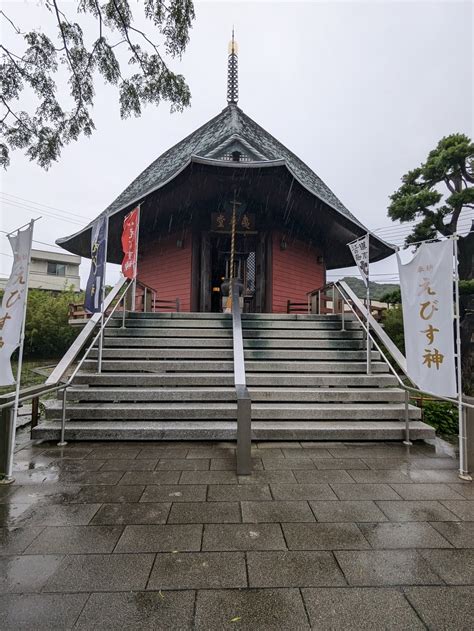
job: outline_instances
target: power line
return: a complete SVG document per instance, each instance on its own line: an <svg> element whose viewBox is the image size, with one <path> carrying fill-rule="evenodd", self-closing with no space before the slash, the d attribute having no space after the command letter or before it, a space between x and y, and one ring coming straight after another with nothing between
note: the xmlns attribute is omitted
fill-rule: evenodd
<svg viewBox="0 0 474 631"><path fill-rule="evenodd" d="M60 213L70 215L77 218L77 213L76 213L59 208L47 205L24 198L8 193L2 191L2 195L26 202L30 205L40 206L40 207L49 209L55 211L59 211ZM88 217L83 217L88 220L92 220L94 218Z"/></svg>
<svg viewBox="0 0 474 631"><path fill-rule="evenodd" d="M19 209L37 213L40 212L44 215L57 220L63 221L63 222L84 227L84 222L81 222L61 216L53 214L43 210L15 202L7 200L1 199L3 203Z"/></svg>

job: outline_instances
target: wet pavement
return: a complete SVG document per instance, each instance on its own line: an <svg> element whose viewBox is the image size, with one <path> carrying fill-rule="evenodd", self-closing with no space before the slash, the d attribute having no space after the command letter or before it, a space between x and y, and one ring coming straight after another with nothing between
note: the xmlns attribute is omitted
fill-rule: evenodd
<svg viewBox="0 0 474 631"><path fill-rule="evenodd" d="M474 629L474 485L457 478L457 460L422 442L409 447L385 443L255 443L253 450L254 473L249 477L236 477L233 443L96 443L73 443L62 449L51 443L28 445L16 453L15 484L0 489L0 629L165 629L170 630L275 629Z"/></svg>

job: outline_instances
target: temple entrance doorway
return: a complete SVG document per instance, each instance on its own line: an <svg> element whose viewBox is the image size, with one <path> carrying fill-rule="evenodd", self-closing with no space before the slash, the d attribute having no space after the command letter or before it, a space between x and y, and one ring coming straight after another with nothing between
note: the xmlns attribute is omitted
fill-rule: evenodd
<svg viewBox="0 0 474 631"><path fill-rule="evenodd" d="M250 313L256 310L257 266L257 235L237 234L235 240L234 265L234 274L231 273L231 236L226 234L210 235L210 281L211 288L210 307L212 312L222 312L226 285L232 276L242 284L243 312Z"/></svg>

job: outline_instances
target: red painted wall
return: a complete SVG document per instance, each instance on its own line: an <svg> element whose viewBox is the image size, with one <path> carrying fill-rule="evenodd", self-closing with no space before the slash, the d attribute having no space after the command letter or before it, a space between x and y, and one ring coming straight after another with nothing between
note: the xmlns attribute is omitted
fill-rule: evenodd
<svg viewBox="0 0 474 631"><path fill-rule="evenodd" d="M318 263L317 258L321 253L315 248L302 241L286 236L287 249L282 250L280 244L283 234L276 231L272 236L272 313L287 313L287 300L294 302L306 302L307 298L306 293L325 285L326 272L324 263ZM301 313L307 312L302 308Z"/></svg>
<svg viewBox="0 0 474 631"><path fill-rule="evenodd" d="M181 311L190 311L191 291L191 271L192 249L192 239L190 234L185 235L184 239L181 231L164 237L160 237L145 246L139 251L138 270L137 276L139 280L156 290L158 300L174 300L179 297ZM177 247L177 239L183 240L183 247Z"/></svg>

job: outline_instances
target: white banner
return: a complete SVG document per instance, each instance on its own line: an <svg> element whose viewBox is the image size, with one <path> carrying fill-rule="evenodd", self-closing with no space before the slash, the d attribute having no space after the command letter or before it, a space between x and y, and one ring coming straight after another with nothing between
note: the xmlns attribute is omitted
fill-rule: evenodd
<svg viewBox="0 0 474 631"><path fill-rule="evenodd" d="M366 287L368 285L369 269L369 234L366 234L365 236L353 242L348 244Z"/></svg>
<svg viewBox="0 0 474 631"><path fill-rule="evenodd" d="M7 282L0 310L0 386L13 385L15 381L11 367L11 356L20 343L25 303L27 295L27 278L30 255L33 224L32 222L29 227L25 229L8 236L14 257L11 274Z"/></svg>
<svg viewBox="0 0 474 631"><path fill-rule="evenodd" d="M453 265L453 240L448 240L421 245L411 262L403 265L397 253L401 289L407 365L408 375L421 390L437 395L452 397L457 396L454 350Z"/></svg>

